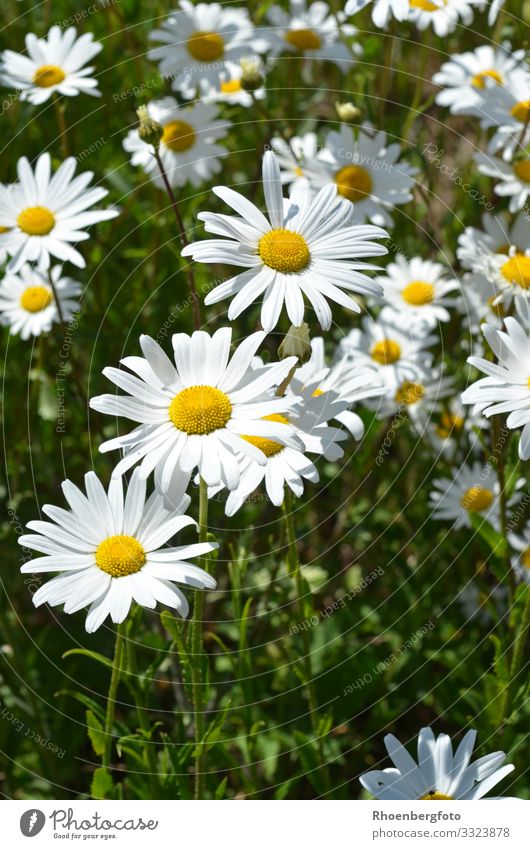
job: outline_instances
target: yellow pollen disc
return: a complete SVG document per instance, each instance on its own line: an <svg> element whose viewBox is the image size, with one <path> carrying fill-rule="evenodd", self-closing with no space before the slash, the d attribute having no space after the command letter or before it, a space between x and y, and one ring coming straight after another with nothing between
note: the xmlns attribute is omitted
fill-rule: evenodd
<svg viewBox="0 0 530 849"><path fill-rule="evenodd" d="M176 428L189 434L207 434L224 427L230 418L232 411L232 405L227 395L217 388L205 385L197 385L183 390L174 397L169 407L169 416Z"/></svg>
<svg viewBox="0 0 530 849"><path fill-rule="evenodd" d="M452 432L462 430L464 423L464 418L447 412L442 414L439 425L436 428L437 435L443 439L450 437Z"/></svg>
<svg viewBox="0 0 530 849"><path fill-rule="evenodd" d="M266 265L275 270L285 273L294 273L299 272L306 268L310 261L310 254L308 246L304 238L300 234L280 228L270 230L260 240L258 246L258 254Z"/></svg>
<svg viewBox="0 0 530 849"><path fill-rule="evenodd" d="M300 50L315 50L321 47L321 40L317 33L308 28L306 28L289 30L284 37L285 41L294 47Z"/></svg>
<svg viewBox="0 0 530 849"><path fill-rule="evenodd" d="M39 312L43 310L52 302L53 298L52 294L48 289L43 286L38 285L29 287L24 291L20 299L20 306L25 310L32 313Z"/></svg>
<svg viewBox="0 0 530 849"><path fill-rule="evenodd" d="M176 153L183 152L189 149L194 145L196 136L194 128L188 123L184 121L179 120L168 123L164 127L163 135L161 139L162 143Z"/></svg>
<svg viewBox="0 0 530 849"><path fill-rule="evenodd" d="M402 290L402 297L407 303L413 306L423 306L432 302L435 290L433 285L427 282L421 281L413 281Z"/></svg>
<svg viewBox="0 0 530 849"><path fill-rule="evenodd" d="M324 394L324 390L318 388L314 390L312 394L312 397L318 397Z"/></svg>
<svg viewBox="0 0 530 849"><path fill-rule="evenodd" d="M529 119L530 113L530 99L525 101L521 101L517 103L512 107L511 112L512 116L517 120L522 123L527 123Z"/></svg>
<svg viewBox="0 0 530 849"><path fill-rule="evenodd" d="M515 254L502 266L501 271L503 275L508 282L518 286L525 290L530 288L530 258L524 254Z"/></svg>
<svg viewBox="0 0 530 849"><path fill-rule="evenodd" d="M530 159L517 161L514 165L514 171L517 177L524 182L530 183Z"/></svg>
<svg viewBox="0 0 530 849"><path fill-rule="evenodd" d="M401 356L401 346L395 340L389 339L385 339L375 343L370 352L370 355L374 360L382 365L387 365L392 364L399 360Z"/></svg>
<svg viewBox="0 0 530 849"><path fill-rule="evenodd" d="M264 437L252 436L243 436L242 438L259 449L268 457L274 456L284 449L284 445L273 440ZM284 416L280 414L273 414L263 417L263 420L277 422L285 424L289 424L289 420Z"/></svg>
<svg viewBox="0 0 530 849"><path fill-rule="evenodd" d="M65 78L65 73L61 68L55 65L43 65L37 69L32 80L37 86L45 88L60 84Z"/></svg>
<svg viewBox="0 0 530 849"><path fill-rule="evenodd" d="M295 175L300 177L304 176L304 174L303 169L299 166L298 166L294 168L294 171Z"/></svg>
<svg viewBox="0 0 530 849"><path fill-rule="evenodd" d="M471 80L471 84L475 87L479 89L484 89L486 85L486 81L489 79L493 80L497 84L503 84L503 79L500 73L492 69L491 70L487 70L473 76Z"/></svg>
<svg viewBox="0 0 530 849"><path fill-rule="evenodd" d="M188 51L196 60L204 62L212 62L222 57L224 53L224 42L222 36L215 32L209 31L196 31L190 35L187 41L187 47Z"/></svg>
<svg viewBox="0 0 530 849"><path fill-rule="evenodd" d="M339 170L335 175L335 179L338 193L353 203L362 201L370 195L372 188L372 179L368 171L363 167L356 165L347 165Z"/></svg>
<svg viewBox="0 0 530 849"><path fill-rule="evenodd" d="M413 8L420 9L424 11L437 11L440 7L434 3L429 0L410 0L410 7Z"/></svg>
<svg viewBox="0 0 530 849"><path fill-rule="evenodd" d="M242 87L240 79L233 79L225 82L221 82L220 89L222 93L228 94L240 92L242 89Z"/></svg>
<svg viewBox="0 0 530 849"><path fill-rule="evenodd" d="M475 485L466 491L461 500L461 506L466 510L470 512L482 512L489 508L493 500L493 492L479 485Z"/></svg>
<svg viewBox="0 0 530 849"><path fill-rule="evenodd" d="M441 800L454 800L454 797L443 794L437 792L433 792L423 796L420 800L434 801Z"/></svg>
<svg viewBox="0 0 530 849"><path fill-rule="evenodd" d="M98 547L95 554L96 564L100 569L115 578L119 578L140 571L146 561L146 555L143 547L135 538L127 535L115 535L104 540Z"/></svg>
<svg viewBox="0 0 530 849"><path fill-rule="evenodd" d="M40 206L25 208L19 215L17 219L18 226L21 230L29 235L47 235L53 228L55 224L55 218L51 211L45 207Z"/></svg>
<svg viewBox="0 0 530 849"><path fill-rule="evenodd" d="M395 399L399 404L410 405L417 403L424 396L424 387L420 384L409 381L404 381L398 389L395 396Z"/></svg>
<svg viewBox="0 0 530 849"><path fill-rule="evenodd" d="M521 561L526 568L530 569L530 548L527 548L522 552L521 557Z"/></svg>

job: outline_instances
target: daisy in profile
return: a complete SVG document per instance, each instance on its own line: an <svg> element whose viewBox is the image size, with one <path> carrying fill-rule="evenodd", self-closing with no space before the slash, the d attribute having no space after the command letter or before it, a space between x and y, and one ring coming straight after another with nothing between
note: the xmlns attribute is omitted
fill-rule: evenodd
<svg viewBox="0 0 530 849"><path fill-rule="evenodd" d="M396 384L389 383L389 390L376 407L377 418L381 419L398 414L407 416L416 427L423 430L433 416L438 414L441 407L441 401L454 393L453 379L443 377L442 373L438 368L424 366L414 377L402 379ZM367 407L371 407L371 403L367 401Z"/></svg>
<svg viewBox="0 0 530 849"><path fill-rule="evenodd" d="M464 26L469 26L473 20L473 8L483 8L484 0L410 0L410 7L409 18L421 32L431 26L438 37L443 37L454 31L461 21Z"/></svg>
<svg viewBox="0 0 530 849"><path fill-rule="evenodd" d="M454 470L451 478L438 478L433 481L433 489L430 495L429 505L433 511L433 518L444 521L449 521L453 523L455 529L472 527L470 514L479 515L481 519L490 523L498 530L500 526L500 514L499 487L496 472L490 464L485 465L476 462L470 466L465 464Z"/></svg>
<svg viewBox="0 0 530 849"><path fill-rule="evenodd" d="M82 93L100 96L97 86L97 80L91 77L94 67L85 65L103 48L101 44L93 41L93 33L85 33L78 38L76 27L70 27L63 32L59 26L53 26L45 38L39 38L31 32L25 38L27 55L18 54L10 50L3 50L0 59L0 81L4 86L16 89L22 99L36 105L46 102L54 93L66 96L75 96Z"/></svg>
<svg viewBox="0 0 530 849"><path fill-rule="evenodd" d="M519 70L513 72L503 85L495 86L484 89L482 102L476 113L481 119L482 125L487 128L494 127L496 131L489 144L488 148L491 153L503 148L503 159L508 160L526 146L530 137L528 129L530 106L530 75L527 70ZM521 68L527 67L523 62Z"/></svg>
<svg viewBox="0 0 530 849"><path fill-rule="evenodd" d="M337 188L339 194L354 205L354 220L359 223L367 220L379 226L389 226L394 223L389 210L396 206L404 204L412 199L411 189L417 169L400 160L401 148L397 143L388 144L386 134L365 125L356 136L351 125L341 124L340 129L327 134L324 149L318 154L319 177L315 179L315 188L320 188L323 182L332 182Z"/></svg>
<svg viewBox="0 0 530 849"><path fill-rule="evenodd" d="M522 158L509 162L479 152L474 156L479 172L498 180L493 190L499 196L509 198L509 210L513 213L525 208L530 192L530 158Z"/></svg>
<svg viewBox="0 0 530 849"><path fill-rule="evenodd" d="M477 453L481 451L482 447L478 433L488 427L489 423L480 413L471 411L463 406L459 396L452 398L448 398L433 420L429 423L425 433L426 439L433 447L437 454L440 452L450 459L454 459L458 451L467 456L469 452Z"/></svg>
<svg viewBox="0 0 530 849"><path fill-rule="evenodd" d="M447 307L454 306L454 299L446 297L451 293L459 290L461 285L455 280L450 280L445 276L446 270L441 264L416 258L409 260L398 254L396 262L388 264L385 274L376 278L383 288L385 302L404 319L417 323L421 322L430 328L435 327L438 322L447 322L451 318Z"/></svg>
<svg viewBox="0 0 530 849"><path fill-rule="evenodd" d="M251 362L266 334L258 331L242 341L230 360L231 328L222 328L211 336L203 331L195 331L191 336L181 333L173 335L174 365L155 341L146 335L139 338L144 357L126 357L121 363L134 374L121 369L105 368L104 375L128 394L124 396L109 394L92 398L89 405L100 412L115 416L122 416L138 423L139 427L100 446L102 452L123 448L125 455L112 474L120 475L139 462L145 476L156 468L158 484L164 493L170 486L185 489L195 468L209 486L221 484L232 490L239 484L239 458L249 454L259 463L265 463L265 455L242 436L274 438L292 447L300 446L292 427L271 416L285 413L296 399L275 396L262 400L263 394L279 385L298 360L294 356L252 371Z"/></svg>
<svg viewBox="0 0 530 849"><path fill-rule="evenodd" d="M67 322L80 308L78 298L82 290L81 284L68 277L62 277L62 266L55 266L49 271L59 302L59 310L48 277L29 265L24 265L17 274L6 274L0 285L0 322L10 327L10 332L14 335L18 334L23 340L49 331L53 323L58 323L62 318Z"/></svg>
<svg viewBox="0 0 530 849"><path fill-rule="evenodd" d="M387 231L368 225L362 226L353 224L353 207L338 199L335 186L324 187L313 199L306 191L289 201L283 198L280 170L274 153L268 150L263 157L263 187L269 219L253 204L240 194L227 187L215 187L214 192L237 212L239 217L200 212L198 218L205 222L206 230L224 238L192 243L184 248L181 254L206 263L227 263L246 269L215 288L204 298L207 305L233 297L228 312L229 321L234 319L262 295L261 324L265 330L272 331L278 322L284 303L291 323L300 327L304 316L304 295L309 300L323 329L329 329L333 317L327 299L358 313L361 308L348 292L380 296L383 290L364 273L375 266L363 263L364 257L384 255L388 250L373 240L388 237Z"/></svg>
<svg viewBox="0 0 530 849"><path fill-rule="evenodd" d="M171 79L173 90L187 94L190 89L197 90L203 80L218 89L222 80L221 74L227 62L237 62L242 58L257 52L263 52L267 46L265 42L257 39L247 9L219 3L198 3L194 5L188 0L180 0L179 8L166 17L159 28L150 33L150 39L161 44L149 51L147 56L158 63L160 74Z"/></svg>
<svg viewBox="0 0 530 849"><path fill-rule="evenodd" d="M318 138L315 133L309 132L301 136L293 136L287 141L280 137L274 137L271 141L271 147L276 156L280 168L282 184L291 184L299 188L310 188L319 172L315 173L314 164L319 148Z"/></svg>
<svg viewBox="0 0 530 849"><path fill-rule="evenodd" d="M511 547L515 550L515 554L511 557L511 564L517 578L526 583L530 583L530 525L526 525L519 534L510 533L508 537Z"/></svg>
<svg viewBox="0 0 530 849"><path fill-rule="evenodd" d="M392 15L397 21L403 21L407 19L409 12L409 0L348 0L345 7L345 15L353 15L365 7L372 1L372 19L375 25L381 28L385 28Z"/></svg>
<svg viewBox="0 0 530 849"><path fill-rule="evenodd" d="M27 262L37 263L40 269L48 269L51 255L62 261L68 261L80 268L85 268L85 261L73 245L78 242L89 238L86 228L98 222L111 219L118 215L118 211L114 209L86 211L109 193L102 187L88 188L94 173L86 172L75 177L76 161L74 157L67 158L51 177L51 158L47 152L38 157L34 172L26 156L19 159L17 167L19 182L6 187L0 194L0 250L5 249L11 258L8 265L8 271L15 273Z"/></svg>
<svg viewBox="0 0 530 849"><path fill-rule="evenodd" d="M468 362L486 375L468 387L462 395L462 403L473 405L488 418L493 415L509 413L506 424L509 429L522 428L519 444L519 457L523 460L530 459L530 344L528 332L517 319L508 316L505 320L505 330L500 330L486 323L482 328L485 338L497 359L497 364L481 357L469 357Z"/></svg>
<svg viewBox="0 0 530 849"><path fill-rule="evenodd" d="M308 2L304 0L289 0L289 12L274 4L268 11L267 19L271 26L263 30L269 43L269 50L272 56L284 53L293 53L310 60L324 60L332 62L343 71L349 70L354 60L353 52L341 39L341 34L349 36L356 34L356 28L343 24L344 17L343 13L332 14L328 4L324 2Z"/></svg>
<svg viewBox="0 0 530 849"><path fill-rule="evenodd" d="M500 46L481 45L473 51L452 55L450 60L442 65L440 71L433 76L433 83L443 89L436 95L436 102L440 105L448 107L453 114L461 113L480 114L477 108L483 103L484 93L489 87L510 85L511 76L516 69L521 67L525 56L525 50L513 51L509 41Z"/></svg>
<svg viewBox="0 0 530 849"><path fill-rule="evenodd" d="M225 137L231 125L227 120L218 120L218 110L215 105L200 102L184 107L180 106L174 97L166 97L159 100L150 102L147 106L148 116L163 127L163 134L160 141L159 153L167 178L171 185L180 187L188 183L196 187L209 180L221 170L220 156L226 155L226 149L216 142ZM163 188L164 184L154 154L154 148L139 137L138 129L132 129L123 142L124 149L131 154L131 165L142 167L158 187Z"/></svg>
<svg viewBox="0 0 530 849"><path fill-rule="evenodd" d="M447 734L441 734L436 737L430 727L421 728L418 738L418 763L414 760L402 744L390 733L383 740L394 767L365 773L360 778L361 785L378 800L386 801L397 800L418 800L433 801L456 800L477 800L482 798L515 768L512 764L502 766L506 757L503 752L496 752L471 763L477 732L473 730L467 731L453 755L451 740ZM492 799L503 797L488 797Z"/></svg>
<svg viewBox="0 0 530 849"><path fill-rule="evenodd" d="M88 633L95 632L109 615L114 623L121 623L127 616L133 601L144 607L154 609L158 603L176 610L184 618L188 613L188 602L176 584L203 589L213 589L217 584L211 575L187 561L218 548L217 544L208 542L165 548L164 544L187 526L197 526L195 521L184 513L190 502L188 495L170 512L164 508L162 496L155 493L146 500L146 482L137 469L132 476L124 498L122 478L112 479L107 493L94 471L85 475L85 494L68 479L61 485L70 509L46 505L41 509L51 521L31 521L27 527L35 533L20 536L19 545L44 554L21 567L22 573L60 572L58 576L39 587L32 598L36 608L46 602L52 606L63 605L65 613L74 613L90 605L85 626Z"/></svg>
<svg viewBox="0 0 530 849"><path fill-rule="evenodd" d="M206 80L201 81L200 88L201 100L207 102L224 103L230 105L236 105L248 108L252 106L256 100L260 101L265 98L265 87L261 85L251 91L246 90L243 84L244 67L246 63L225 62L221 74L219 83L214 85ZM253 64L256 74L263 78L263 70L261 61L256 57L247 60L247 64ZM191 91L189 96L193 97Z"/></svg>

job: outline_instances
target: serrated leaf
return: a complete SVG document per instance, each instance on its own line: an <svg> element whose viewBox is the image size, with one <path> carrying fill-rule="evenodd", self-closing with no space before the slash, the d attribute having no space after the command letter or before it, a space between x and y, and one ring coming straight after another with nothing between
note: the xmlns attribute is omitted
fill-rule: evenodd
<svg viewBox="0 0 530 849"><path fill-rule="evenodd" d="M93 748L96 755L101 756L105 749L105 738L104 729L98 718L94 714L91 710L86 710L87 731Z"/></svg>

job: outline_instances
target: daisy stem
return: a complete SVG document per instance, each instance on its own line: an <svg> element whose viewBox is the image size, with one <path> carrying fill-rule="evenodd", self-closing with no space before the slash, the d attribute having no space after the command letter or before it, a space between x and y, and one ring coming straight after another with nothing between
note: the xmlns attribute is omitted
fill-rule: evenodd
<svg viewBox="0 0 530 849"><path fill-rule="evenodd" d="M505 427L501 427L501 421L497 415L492 420L492 456L495 462L498 482L499 486L499 502L501 529L504 540L505 548L504 558L506 573L510 582L512 594L513 595L515 589L514 576L511 567L510 553L507 536L507 500L504 449L505 444L507 441L507 432ZM504 435L504 439L500 438Z"/></svg>
<svg viewBox="0 0 530 849"><path fill-rule="evenodd" d="M180 240L183 247L188 245L188 241L185 228L176 197L170 184L165 171L160 154L159 148L155 146L154 151L154 155L165 187L167 192L174 212L178 227ZM202 319L199 298L195 282L195 278L191 266L188 266L185 272L192 302L192 306L195 328L200 329L202 325Z"/></svg>
<svg viewBox="0 0 530 849"><path fill-rule="evenodd" d="M66 323L64 315L62 308L52 276L50 269L48 269L48 279L53 293L55 304L59 317L59 319L64 329L66 329Z"/></svg>
<svg viewBox="0 0 530 849"><path fill-rule="evenodd" d="M285 527L288 541L288 552L289 568L295 580L297 598L298 612L301 622L312 615L306 610L305 593L299 560L293 516L294 512L294 506L290 490L286 486L283 507ZM329 788L329 776L323 748L322 736L320 733L318 713L318 702L314 684L309 636L307 630L302 630L304 675L306 692L310 711L311 722L319 753L320 769L325 789Z"/></svg>
<svg viewBox="0 0 530 849"><path fill-rule="evenodd" d="M53 97L54 107L56 114L59 130L59 139L61 151L61 155L65 160L69 154L68 138L65 117L65 107L61 102L59 97L54 93Z"/></svg>
<svg viewBox="0 0 530 849"><path fill-rule="evenodd" d="M524 654L527 639L530 628L530 587L526 587L525 602L521 618L519 630L514 642L514 648L510 668L510 679L504 690L500 711L500 729L502 733L512 702L513 692L516 686Z"/></svg>
<svg viewBox="0 0 530 849"><path fill-rule="evenodd" d="M205 752L203 743L204 731L203 698L203 651L202 626L204 603L204 591L200 589L195 589L194 594L193 617L191 623L191 652L192 692L194 719L195 761L194 796L196 800L204 798L204 776ZM208 533L208 498L207 485L201 476L199 486L199 542L206 542ZM207 554L202 558L202 565L207 572L208 561Z"/></svg>
<svg viewBox="0 0 530 849"><path fill-rule="evenodd" d="M125 623L120 623L117 627L115 649L111 677L107 700L107 705L105 723L105 746L102 758L102 766L108 768L110 764L112 745L112 731L114 723L116 696L122 669L123 649L124 641Z"/></svg>

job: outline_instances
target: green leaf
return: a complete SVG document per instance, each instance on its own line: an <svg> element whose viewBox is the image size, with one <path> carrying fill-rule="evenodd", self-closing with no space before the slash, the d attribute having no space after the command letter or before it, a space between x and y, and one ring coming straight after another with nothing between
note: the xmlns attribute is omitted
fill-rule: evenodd
<svg viewBox="0 0 530 849"><path fill-rule="evenodd" d="M89 657L94 660L95 660L108 668L112 669L113 665L112 661L103 655L97 652L91 650L75 648L67 651L62 656L63 660L64 659L72 655L81 655Z"/></svg>
<svg viewBox="0 0 530 849"><path fill-rule="evenodd" d="M102 799L111 798L112 793L114 786L110 773L105 767L100 767L95 770L91 784L91 796L95 799Z"/></svg>
<svg viewBox="0 0 530 849"><path fill-rule="evenodd" d="M496 557L501 558L506 555L506 541L503 536L497 531L487 522L479 514L467 511L473 528L488 545L491 551Z"/></svg>
<svg viewBox="0 0 530 849"><path fill-rule="evenodd" d="M220 801L224 797L226 789L228 779L226 776L220 783L215 792L215 799Z"/></svg>
<svg viewBox="0 0 530 849"><path fill-rule="evenodd" d="M87 710L86 713L87 729L90 740L95 753L99 756L103 754L105 747L105 736L103 726L91 710Z"/></svg>

